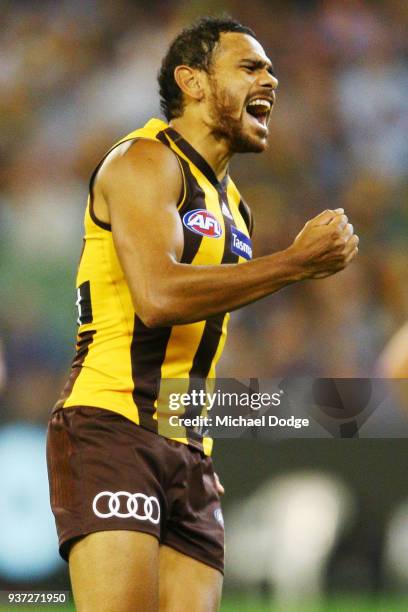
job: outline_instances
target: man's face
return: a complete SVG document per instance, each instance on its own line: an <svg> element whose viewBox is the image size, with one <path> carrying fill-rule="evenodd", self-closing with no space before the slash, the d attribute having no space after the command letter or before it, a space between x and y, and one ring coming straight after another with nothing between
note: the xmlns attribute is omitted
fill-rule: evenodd
<svg viewBox="0 0 408 612"><path fill-rule="evenodd" d="M206 96L207 114L206 122L218 139L227 140L233 153L242 152L261 152L267 147L268 127L270 115L275 99L275 91L279 81L273 76L272 65L261 45L251 36L240 33L222 33L218 44L214 50L210 69L207 80L207 92Z"/></svg>

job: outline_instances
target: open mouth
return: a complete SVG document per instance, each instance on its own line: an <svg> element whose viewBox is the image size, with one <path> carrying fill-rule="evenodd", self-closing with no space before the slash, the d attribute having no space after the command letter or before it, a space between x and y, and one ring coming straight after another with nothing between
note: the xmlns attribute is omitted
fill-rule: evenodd
<svg viewBox="0 0 408 612"><path fill-rule="evenodd" d="M262 98L258 98L249 102L246 108L246 112L256 120L258 124L265 128L267 127L268 120L272 107L271 101Z"/></svg>

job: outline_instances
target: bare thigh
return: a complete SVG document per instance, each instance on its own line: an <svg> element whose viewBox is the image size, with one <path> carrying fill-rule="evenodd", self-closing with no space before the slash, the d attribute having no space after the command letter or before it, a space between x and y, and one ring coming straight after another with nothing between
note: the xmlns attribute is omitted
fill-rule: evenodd
<svg viewBox="0 0 408 612"><path fill-rule="evenodd" d="M218 611L221 598L223 575L217 570L177 551L165 545L160 547L159 560L160 574L159 578L160 590L160 612L205 612L214 612Z"/></svg>
<svg viewBox="0 0 408 612"><path fill-rule="evenodd" d="M69 557L69 567L72 586L77 612L154 612L158 611L159 591L159 543L155 537L141 532L120 530L97 532L84 537L72 546Z"/></svg>

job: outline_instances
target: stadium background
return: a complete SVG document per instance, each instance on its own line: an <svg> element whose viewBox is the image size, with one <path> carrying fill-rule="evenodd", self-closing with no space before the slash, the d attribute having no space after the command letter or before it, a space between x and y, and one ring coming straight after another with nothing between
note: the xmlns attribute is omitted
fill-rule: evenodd
<svg viewBox="0 0 408 612"><path fill-rule="evenodd" d="M148 4L126 0L61 0L57 3L1 0L2 26L0 37L0 92L1 160L0 171L0 589L67 589L66 569L58 562L44 476L43 444L46 418L66 376L75 334L74 281L82 234L82 221L88 177L104 150L114 141L159 112L155 78L162 55L174 33L197 16L225 10L255 30L273 60L281 84L272 120L269 151L233 160L231 171L255 214L255 256L286 247L307 219L325 208L344 206L362 240L358 262L337 277L290 288L234 314L226 350L218 374L239 377L369 377L377 373L378 357L392 334L406 321L408 308L406 240L408 228L407 185L408 145L407 14L404 1L336 0L321 2L243 0L183 2L151 0ZM217 441L215 463L227 490L225 508L230 532L239 526L236 507L243 509L259 486L281 476L289 483L302 470L309 470L298 482L310 482L309 516L320 516L322 490L334 492L346 510L335 538L321 559L321 582L316 591L327 603L346 600L345 609L408 609L403 597L408 582L406 548L395 552L395 543L406 539L404 500L408 500L406 440L308 440L262 444L252 440ZM225 609L257 610L278 592L283 609L288 609L292 589L279 572L272 569L250 583L240 578L238 566L233 577L227 575ZM310 544L290 530L283 545L294 548L293 563ZM249 510L255 544L261 546L263 535L258 515ZM307 586L294 597L293 610L306 610ZM272 542L264 558L273 565L283 551ZM306 556L303 569L307 581L313 561ZM245 544L236 556L246 558Z"/></svg>

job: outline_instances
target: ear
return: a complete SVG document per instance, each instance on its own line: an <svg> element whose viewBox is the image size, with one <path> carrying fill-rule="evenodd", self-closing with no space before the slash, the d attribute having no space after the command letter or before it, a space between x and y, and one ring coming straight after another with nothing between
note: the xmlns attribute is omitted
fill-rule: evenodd
<svg viewBox="0 0 408 612"><path fill-rule="evenodd" d="M204 93L201 70L184 65L180 65L175 68L174 73L174 77L177 84L184 94L198 101L202 100Z"/></svg>

